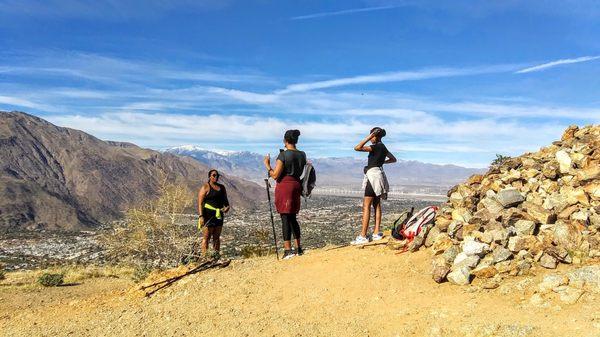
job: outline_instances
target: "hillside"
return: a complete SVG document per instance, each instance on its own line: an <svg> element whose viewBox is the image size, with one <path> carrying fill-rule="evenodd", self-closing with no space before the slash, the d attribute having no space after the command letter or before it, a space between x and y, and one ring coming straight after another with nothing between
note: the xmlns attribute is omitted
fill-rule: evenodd
<svg viewBox="0 0 600 337"><path fill-rule="evenodd" d="M331 250L314 250L301 257L279 262L272 256L233 262L229 267L189 276L146 299L133 283L113 278L88 279L75 286L53 288L29 287L0 287L0 297L4 303L0 308L0 334L7 336L190 336L457 336L463 337L496 336L526 337L547 336L572 336L591 337L600 335L600 314L597 308L597 297L585 296L577 304L566 304L556 298L541 304L531 302L529 298L547 272L516 278L496 289L489 290L474 286L464 289L446 283L439 285L430 280L429 267L430 251L399 255L383 246L359 248L349 247ZM171 275L182 271L173 270L163 275ZM561 266L561 272L571 266ZM13 278L9 273L7 283Z"/></svg>
<svg viewBox="0 0 600 337"><path fill-rule="evenodd" d="M482 170L451 165L439 165L399 159L397 163L385 166L386 173L392 185L434 185L448 188L453 185ZM204 164L213 167L220 167L233 174L254 181L261 181L264 177L263 162L263 155L246 151L223 151L219 152L211 151L194 146L187 145L169 149L165 152L191 157ZM362 173L363 167L366 163L366 153L363 160L349 157L310 158L318 173L318 186L355 187L360 186L363 177Z"/></svg>
<svg viewBox="0 0 600 337"><path fill-rule="evenodd" d="M161 180L165 177L185 185L195 192L207 177L208 167L191 159L141 148L133 144L103 141L81 131L56 126L40 118L20 112L0 112L0 230L43 229L77 230L93 228L102 223L118 219L124 209L156 194ZM235 177L224 177L224 182L228 188L230 198L236 207L250 207L254 205L252 196L260 191L260 186Z"/></svg>

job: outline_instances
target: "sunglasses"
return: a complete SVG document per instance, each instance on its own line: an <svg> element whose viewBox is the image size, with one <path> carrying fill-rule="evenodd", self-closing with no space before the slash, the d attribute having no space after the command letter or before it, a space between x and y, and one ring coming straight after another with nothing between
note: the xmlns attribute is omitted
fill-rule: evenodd
<svg viewBox="0 0 600 337"><path fill-rule="evenodd" d="M213 177L217 177L218 179L218 174L217 174L214 173L209 176Z"/></svg>

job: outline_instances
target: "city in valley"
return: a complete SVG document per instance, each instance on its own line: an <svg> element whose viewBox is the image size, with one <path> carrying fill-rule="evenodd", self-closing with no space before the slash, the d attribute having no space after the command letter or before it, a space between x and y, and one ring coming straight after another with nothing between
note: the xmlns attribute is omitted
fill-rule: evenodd
<svg viewBox="0 0 600 337"><path fill-rule="evenodd" d="M70 232L53 233L49 232L24 232L5 235L0 241L0 261L9 270L31 269L56 265L91 263L101 264L106 262L104 251L97 239L103 230L98 231ZM350 191L346 196L322 195L317 191L311 198L303 201L303 207L298 217L302 230L303 245L308 249L323 247L327 245L347 245L357 234L360 229L362 210L362 198ZM263 207L253 210L236 210L226 217L222 238L222 255L231 258L240 258L273 252L273 231L265 192ZM398 214L413 207L419 209L426 206L440 204L439 197L430 196L428 200L407 199L399 194L391 193L389 200L383 202L383 216L382 225L383 229L391 227ZM178 224L189 229L190 235L197 235L200 243L201 237L196 228L197 214L188 214L186 223ZM275 232L278 237L279 248L281 249L281 224L278 214L274 213ZM190 254L195 254L190 246Z"/></svg>

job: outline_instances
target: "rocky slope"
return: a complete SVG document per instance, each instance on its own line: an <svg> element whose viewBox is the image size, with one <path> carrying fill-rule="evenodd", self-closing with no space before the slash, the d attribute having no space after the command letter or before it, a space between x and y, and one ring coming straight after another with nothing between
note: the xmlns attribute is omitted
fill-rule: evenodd
<svg viewBox="0 0 600 337"><path fill-rule="evenodd" d="M433 227L428 231L423 231L411 246L414 251L421 244L431 248L436 255L433 261L433 277L438 283L447 280L456 284L464 285L477 281L488 287L496 287L505 277L534 273L541 268L555 269L559 263L572 264L598 263L600 251L600 126L591 126L580 128L572 126L565 131L561 139L535 153L529 153L508 160L492 168L484 175L474 175L465 182L452 188L448 193L449 200L441 210ZM600 292L600 270L593 273L588 273L594 291ZM568 281L556 285L554 290L575 293L585 290L583 283L573 289L563 287Z"/></svg>
<svg viewBox="0 0 600 337"><path fill-rule="evenodd" d="M119 218L125 208L156 194L161 180L165 177L188 186L192 190L196 190L202 182L206 180L208 168L194 160L141 148L133 144L103 141L81 131L56 126L42 119L20 112L0 112L0 230L39 229L55 229L74 230L94 227L99 224ZM241 207L253 206L253 196L262 191L258 185L233 177L224 177L230 198L235 205Z"/></svg>

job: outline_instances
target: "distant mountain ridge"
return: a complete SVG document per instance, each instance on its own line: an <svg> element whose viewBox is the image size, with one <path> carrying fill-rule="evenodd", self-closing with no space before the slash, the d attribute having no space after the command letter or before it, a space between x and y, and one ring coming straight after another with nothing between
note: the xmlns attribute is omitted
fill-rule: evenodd
<svg viewBox="0 0 600 337"><path fill-rule="evenodd" d="M424 163L417 161L398 160L397 163L384 166L391 185L430 185L448 187L458 183L473 174L482 172L485 170L451 165L441 165ZM220 151L210 150L191 145L185 145L164 150L166 152L191 157L208 166L223 170L225 172L253 181L261 181L266 175L263 164L263 155L246 151ZM350 157L310 158L318 173L318 186L354 187L362 182L363 175L362 171L366 161L366 154L364 160Z"/></svg>
<svg viewBox="0 0 600 337"><path fill-rule="evenodd" d="M187 186L193 192L207 179L208 166L192 159L142 148L130 143L103 141L81 131L56 126L40 118L20 112L0 112L0 230L41 229L59 229L68 230L89 229L121 217L124 209L156 195L161 182L164 177ZM263 191L260 186L233 176L228 176L223 179L234 207L253 207L255 203L253 196Z"/></svg>

